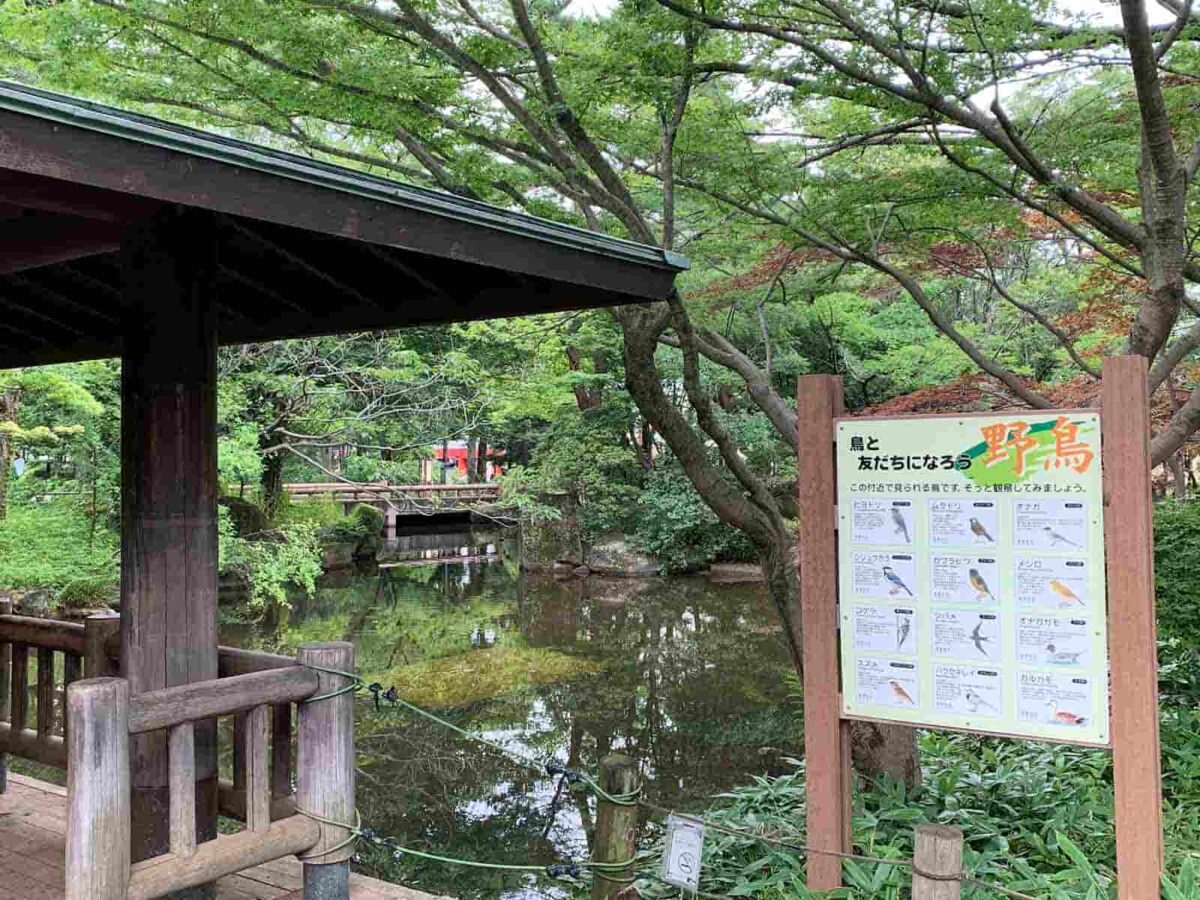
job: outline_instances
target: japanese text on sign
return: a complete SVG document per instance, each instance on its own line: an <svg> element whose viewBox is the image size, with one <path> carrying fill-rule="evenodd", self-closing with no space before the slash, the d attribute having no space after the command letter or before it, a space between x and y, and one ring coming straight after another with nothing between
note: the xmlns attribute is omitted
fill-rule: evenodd
<svg viewBox="0 0 1200 900"><path fill-rule="evenodd" d="M1018 415L839 420L837 427L840 609L844 715L1095 745L1108 744L1108 668L1099 415L1065 412Z"/></svg>

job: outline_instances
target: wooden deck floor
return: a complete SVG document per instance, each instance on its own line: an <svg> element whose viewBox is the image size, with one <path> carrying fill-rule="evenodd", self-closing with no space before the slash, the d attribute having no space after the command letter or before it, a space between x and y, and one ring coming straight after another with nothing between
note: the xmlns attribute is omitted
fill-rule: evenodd
<svg viewBox="0 0 1200 900"><path fill-rule="evenodd" d="M66 796L63 788L10 772L7 793L0 795L0 900L61 900L64 895L64 860L66 812ZM217 900L302 900L302 866L293 857L253 868L218 881ZM433 896L355 874L351 876L351 900L438 900Z"/></svg>

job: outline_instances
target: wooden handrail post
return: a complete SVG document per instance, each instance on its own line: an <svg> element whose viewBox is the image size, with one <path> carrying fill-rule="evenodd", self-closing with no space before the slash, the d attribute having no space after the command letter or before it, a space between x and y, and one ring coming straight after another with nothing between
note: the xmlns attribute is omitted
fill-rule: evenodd
<svg viewBox="0 0 1200 900"><path fill-rule="evenodd" d="M347 677L319 670L319 687L312 702L300 702L298 709L297 810L322 819L320 840L301 857L304 862L304 897L308 900L349 900L349 861L355 850L349 829L329 822L354 825L356 812L355 792L354 693L346 692L330 697L322 697L350 685ZM301 647L298 659L301 664L349 673L354 671L354 647L349 642L309 643Z"/></svg>
<svg viewBox="0 0 1200 900"><path fill-rule="evenodd" d="M77 682L68 687L68 809L65 878L65 900L126 900L130 876L130 783L129 686L124 679L104 678Z"/></svg>
<svg viewBox="0 0 1200 900"><path fill-rule="evenodd" d="M119 665L107 655L106 642L120 631L120 616L112 610L88 616L84 622L84 676L88 679L115 676L119 673Z"/></svg>
<svg viewBox="0 0 1200 900"><path fill-rule="evenodd" d="M913 900L959 900L961 893L961 885L963 842L963 832L959 829L940 825L926 824L917 827L914 853L912 895Z"/></svg>
<svg viewBox="0 0 1200 900"><path fill-rule="evenodd" d="M597 815L593 855L594 860L601 863L617 863L631 860L635 857L638 820L638 808L636 804L614 803L600 797L597 802ZM614 754L604 758L600 763L599 782L605 793L615 797L632 797L638 790L639 782L636 762L626 755ZM633 867L615 872L594 872L590 900L611 900L627 887L633 875Z"/></svg>

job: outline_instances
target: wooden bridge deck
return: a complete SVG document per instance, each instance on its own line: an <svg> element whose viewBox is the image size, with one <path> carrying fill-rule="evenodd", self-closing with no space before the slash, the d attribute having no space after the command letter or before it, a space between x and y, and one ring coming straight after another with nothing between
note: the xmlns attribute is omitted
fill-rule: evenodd
<svg viewBox="0 0 1200 900"><path fill-rule="evenodd" d="M64 896L64 863L66 815L66 793L63 788L10 772L7 792L0 796L0 900L61 900ZM217 900L302 900L302 866L294 857L262 865L219 880ZM439 900L431 895L355 874L351 876L351 900Z"/></svg>

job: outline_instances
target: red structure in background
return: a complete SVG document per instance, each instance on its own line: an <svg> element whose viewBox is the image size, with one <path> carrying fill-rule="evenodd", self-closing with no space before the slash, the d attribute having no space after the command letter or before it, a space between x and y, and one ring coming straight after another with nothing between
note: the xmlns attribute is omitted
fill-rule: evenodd
<svg viewBox="0 0 1200 900"><path fill-rule="evenodd" d="M456 473L450 477L460 478L464 481L469 481L469 464L471 460L471 448L468 441L449 441L444 445L436 445L432 448L433 458L422 461L421 483L434 483L442 480L439 465L447 469L447 474ZM486 467L482 481L489 482L504 472L504 467L500 460L504 455L504 450L485 448Z"/></svg>

